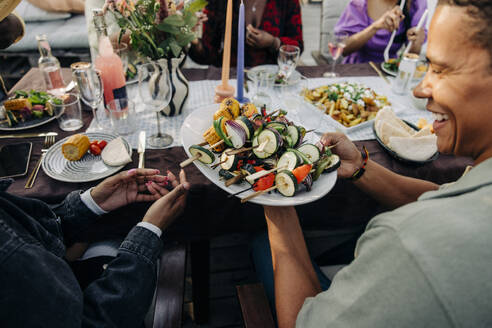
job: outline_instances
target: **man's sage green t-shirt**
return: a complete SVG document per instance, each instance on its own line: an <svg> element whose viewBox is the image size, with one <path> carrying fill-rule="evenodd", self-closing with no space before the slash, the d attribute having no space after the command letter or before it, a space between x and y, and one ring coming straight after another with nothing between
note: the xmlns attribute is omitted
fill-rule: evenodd
<svg viewBox="0 0 492 328"><path fill-rule="evenodd" d="M336 275L329 290L306 300L297 318L297 327L492 327L492 159L487 159L453 184L442 186L439 190L425 193L415 202L373 218L358 242L355 260Z"/></svg>

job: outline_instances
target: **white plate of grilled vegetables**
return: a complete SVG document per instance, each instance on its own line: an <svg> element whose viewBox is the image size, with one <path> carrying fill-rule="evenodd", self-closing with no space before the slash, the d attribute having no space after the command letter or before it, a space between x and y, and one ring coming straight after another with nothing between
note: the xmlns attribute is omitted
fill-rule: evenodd
<svg viewBox="0 0 492 328"><path fill-rule="evenodd" d="M210 105L192 112L185 120L181 130L182 144L189 158L182 166L193 162L204 175L219 187L242 200L264 205L277 206L293 206L313 202L325 196L333 187L337 178L337 169L340 164L339 158L316 142L317 136L290 121L287 113L281 110L273 111L258 109L252 104L239 105L234 99L227 99L221 104Z"/></svg>

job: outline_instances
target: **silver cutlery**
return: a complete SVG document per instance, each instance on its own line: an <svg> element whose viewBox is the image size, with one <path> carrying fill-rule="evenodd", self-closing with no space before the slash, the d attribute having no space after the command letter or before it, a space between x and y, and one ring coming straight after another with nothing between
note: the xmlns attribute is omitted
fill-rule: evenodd
<svg viewBox="0 0 492 328"><path fill-rule="evenodd" d="M140 131L139 136L138 146L137 150L139 155L138 168L144 168L144 155L146 147L146 132L144 131Z"/></svg>
<svg viewBox="0 0 492 328"><path fill-rule="evenodd" d="M50 136L46 136L44 142L43 147L41 150L41 155L34 169L28 179L25 185L25 189L29 189L33 187L34 184L41 165L44 157L46 153L49 149L55 142L55 136L53 135L48 135Z"/></svg>
<svg viewBox="0 0 492 328"><path fill-rule="evenodd" d="M47 133L30 133L16 134L0 135L0 139L9 138L27 138L42 137L46 137L51 136L55 137L59 134L55 132L49 132Z"/></svg>

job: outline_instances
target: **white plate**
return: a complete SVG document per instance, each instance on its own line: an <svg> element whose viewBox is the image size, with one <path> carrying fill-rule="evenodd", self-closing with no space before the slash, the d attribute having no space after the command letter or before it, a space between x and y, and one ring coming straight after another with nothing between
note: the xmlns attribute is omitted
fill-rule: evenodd
<svg viewBox="0 0 492 328"><path fill-rule="evenodd" d="M363 122L352 127L347 127L340 123L329 115L327 114L323 114L323 119L329 123L334 129L341 132L346 133L346 134L359 129L367 127L372 125L373 120ZM316 111L320 111L317 107L306 100L303 99L303 100L311 110Z"/></svg>
<svg viewBox="0 0 492 328"><path fill-rule="evenodd" d="M273 192L253 198L250 202L263 205L278 206L294 206L309 203L318 200L327 194L334 187L337 177L336 171L326 174L322 174L320 178L313 183L312 190L308 192L301 190L293 197L285 197L276 192ZM203 142L203 134L212 124L214 112L219 108L219 104L214 104L195 110L186 117L181 129L181 141L188 156L192 157L188 150L191 145ZM219 168L212 170L209 165L196 161L194 163L201 172L211 181L222 189L231 194L247 189L250 185L246 182L225 188L224 181L219 179ZM242 199L255 191L248 191L236 196ZM218 156L216 156L216 163L218 160Z"/></svg>
<svg viewBox="0 0 492 328"><path fill-rule="evenodd" d="M102 161L101 156L95 156L89 153L85 154L79 161L69 161L64 158L61 150L62 144L70 137L66 137L56 143L49 149L44 158L42 163L42 167L45 173L53 179L65 182L86 182L98 180L112 175L122 169L125 165L119 166L108 166ZM118 137L117 135L113 134L95 132L93 133L82 133L88 136L90 140L105 140L108 142ZM128 152L131 156L132 150L127 141L123 137L123 141Z"/></svg>
<svg viewBox="0 0 492 328"><path fill-rule="evenodd" d="M247 74L248 78L252 81L256 81L256 74L260 71L267 71L271 72L276 75L277 74L279 69L277 65L260 65L252 68L248 70ZM287 82L287 85L291 86L297 84L301 79L301 75L298 71L294 70L289 78ZM274 84L274 86L282 86L282 84Z"/></svg>
<svg viewBox="0 0 492 328"><path fill-rule="evenodd" d="M56 118L55 116L47 117L49 116L43 117L39 119L31 119L25 122L20 122L16 125L13 127L9 127L7 122L1 123L0 124L0 131L17 131L24 130L40 126L52 121ZM0 110L4 110L3 104L2 107Z"/></svg>

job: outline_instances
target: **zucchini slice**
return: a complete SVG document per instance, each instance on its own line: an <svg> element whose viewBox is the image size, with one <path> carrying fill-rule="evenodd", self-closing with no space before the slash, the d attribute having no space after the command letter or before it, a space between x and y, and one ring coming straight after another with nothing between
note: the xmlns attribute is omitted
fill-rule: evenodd
<svg viewBox="0 0 492 328"><path fill-rule="evenodd" d="M290 171L292 171L293 170L302 163L303 163L303 161L295 152L291 151L285 151L279 159L277 163L277 167L286 167L284 168Z"/></svg>
<svg viewBox="0 0 492 328"><path fill-rule="evenodd" d="M265 147L263 147L263 151L259 151L258 148L253 148L253 152L257 157L262 159L269 157L274 154L278 150L279 146L279 141L276 133L270 130L266 129L261 131L258 137L254 138L253 143L253 147L261 144L266 141L267 143Z"/></svg>
<svg viewBox="0 0 492 328"><path fill-rule="evenodd" d="M221 154L220 160L221 164L220 165L222 169L227 170L232 170L232 171L236 170L238 162L239 157L236 155L227 155L226 152L227 150Z"/></svg>
<svg viewBox="0 0 492 328"><path fill-rule="evenodd" d="M285 170L278 173L275 178L275 183L277 187L277 189L283 196L290 197L294 196L298 188L298 185L297 180L291 171Z"/></svg>
<svg viewBox="0 0 492 328"><path fill-rule="evenodd" d="M197 145L193 145L189 147L189 151L193 157L197 155L198 154L200 154L200 158L199 156L198 159L199 161L205 164L210 164L214 162L215 161L215 157L213 153L209 150L203 147Z"/></svg>
<svg viewBox="0 0 492 328"><path fill-rule="evenodd" d="M341 163L341 161L338 155L334 154L333 153L330 157L330 164L325 168L325 172L332 172L336 170L340 167Z"/></svg>
<svg viewBox="0 0 492 328"><path fill-rule="evenodd" d="M287 129L287 124L282 122L278 122L274 121L275 122L271 122L267 123L266 127L268 128L272 128L282 133Z"/></svg>
<svg viewBox="0 0 492 328"><path fill-rule="evenodd" d="M225 123L227 119L223 118L225 117L221 117L216 120L214 120L213 125L215 131L220 138L224 140L225 144L230 147L233 147L233 145L229 138L224 130Z"/></svg>
<svg viewBox="0 0 492 328"><path fill-rule="evenodd" d="M318 147L312 144L304 144L299 147L296 149L302 153L313 163L319 160L320 158L320 151Z"/></svg>
<svg viewBox="0 0 492 328"><path fill-rule="evenodd" d="M253 136L255 131L253 125L249 119L247 117L243 116L239 116L235 121L243 127L246 133L247 139L248 140L250 140L252 136Z"/></svg>
<svg viewBox="0 0 492 328"><path fill-rule="evenodd" d="M300 137L299 131L297 127L293 125L291 125L287 127L287 136L289 137L291 137L287 139L288 146L292 148L296 146L299 140L299 135Z"/></svg>
<svg viewBox="0 0 492 328"><path fill-rule="evenodd" d="M292 151L294 152L303 160L304 164L313 164L309 158L303 153L296 149L290 148L289 147L288 151Z"/></svg>

